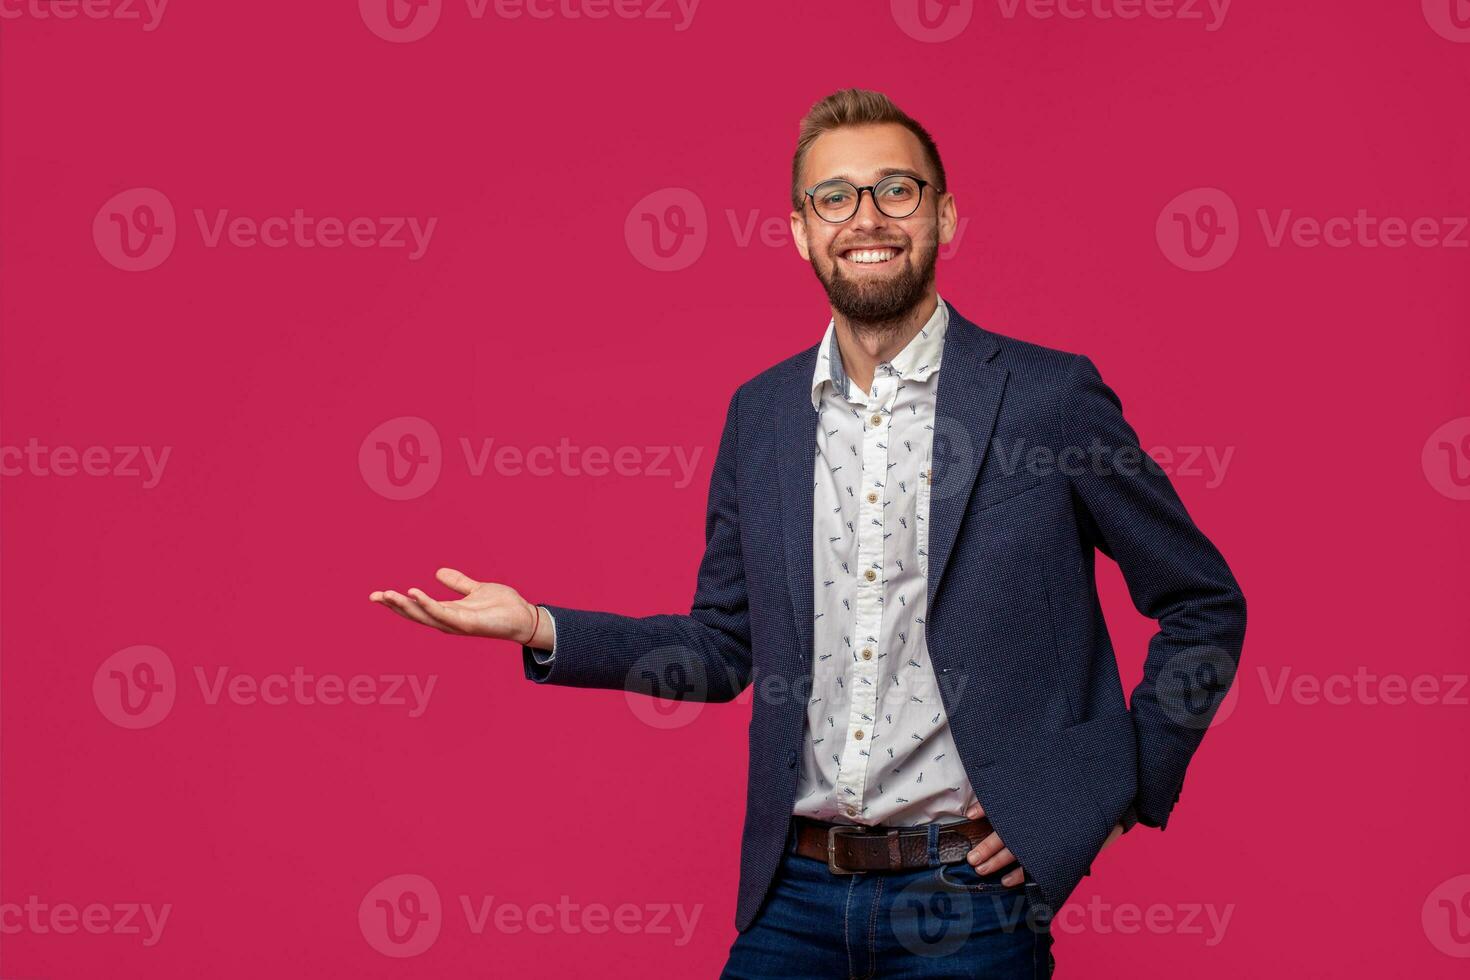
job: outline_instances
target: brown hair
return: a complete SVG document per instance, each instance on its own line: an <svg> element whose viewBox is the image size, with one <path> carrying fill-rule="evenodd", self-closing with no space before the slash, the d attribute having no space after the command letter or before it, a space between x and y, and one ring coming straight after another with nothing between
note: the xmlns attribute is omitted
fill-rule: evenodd
<svg viewBox="0 0 1470 980"><path fill-rule="evenodd" d="M802 167L810 147L823 133L844 127L871 124L895 123L904 127L914 134L921 144L934 169L934 191L941 194L948 190L945 171L934 140L923 126L903 111L884 94L864 89L850 88L837 91L816 103L801 121L798 141L792 169L792 204L795 211L803 211L805 195L801 182Z"/></svg>

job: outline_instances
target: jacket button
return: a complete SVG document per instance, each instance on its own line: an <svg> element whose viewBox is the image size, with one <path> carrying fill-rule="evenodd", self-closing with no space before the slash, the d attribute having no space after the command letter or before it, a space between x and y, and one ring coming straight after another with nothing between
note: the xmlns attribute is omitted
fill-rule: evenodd
<svg viewBox="0 0 1470 980"><path fill-rule="evenodd" d="M795 768L798 760L798 753L794 750L788 750L788 768Z"/></svg>

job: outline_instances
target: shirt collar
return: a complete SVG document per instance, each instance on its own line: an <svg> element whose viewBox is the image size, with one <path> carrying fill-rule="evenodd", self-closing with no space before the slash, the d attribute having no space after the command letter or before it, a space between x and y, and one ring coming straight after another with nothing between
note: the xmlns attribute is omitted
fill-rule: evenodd
<svg viewBox="0 0 1470 980"><path fill-rule="evenodd" d="M949 310L943 299L939 297L934 313L904 348L890 360L880 363L889 365L898 376L906 380L923 381L939 369L942 356L944 335L948 326ZM850 397L851 385L843 367L840 346L835 339L835 319L830 321L819 348L812 383L811 397L814 410L820 407L823 383L830 381L836 390L845 397Z"/></svg>

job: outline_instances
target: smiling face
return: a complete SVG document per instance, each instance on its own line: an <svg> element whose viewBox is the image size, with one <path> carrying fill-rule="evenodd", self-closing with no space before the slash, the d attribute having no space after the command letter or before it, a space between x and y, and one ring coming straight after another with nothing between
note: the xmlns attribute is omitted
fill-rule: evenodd
<svg viewBox="0 0 1470 980"><path fill-rule="evenodd" d="M905 218L892 218L878 210L870 193L862 193L859 211L843 223L831 223L815 214L810 197L801 211L791 213L793 237L801 256L810 262L835 311L854 323L883 323L901 319L933 292L938 247L952 240L956 224L953 195L937 193L932 185L924 187L918 209ZM932 182L935 178L919 140L905 127L894 122L843 127L824 133L811 144L803 164L802 186L808 188L832 178L843 178L858 186L874 185L890 174L905 173Z"/></svg>

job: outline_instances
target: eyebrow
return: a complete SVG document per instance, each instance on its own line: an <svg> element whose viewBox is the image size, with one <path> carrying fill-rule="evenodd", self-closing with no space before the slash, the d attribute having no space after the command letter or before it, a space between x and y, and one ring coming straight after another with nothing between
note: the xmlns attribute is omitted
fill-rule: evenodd
<svg viewBox="0 0 1470 980"><path fill-rule="evenodd" d="M895 175L905 175L922 179L919 174L910 168L900 168L888 167L876 171L878 180ZM846 180L855 185L859 182L846 173L818 180L818 184L834 179L841 179Z"/></svg>

